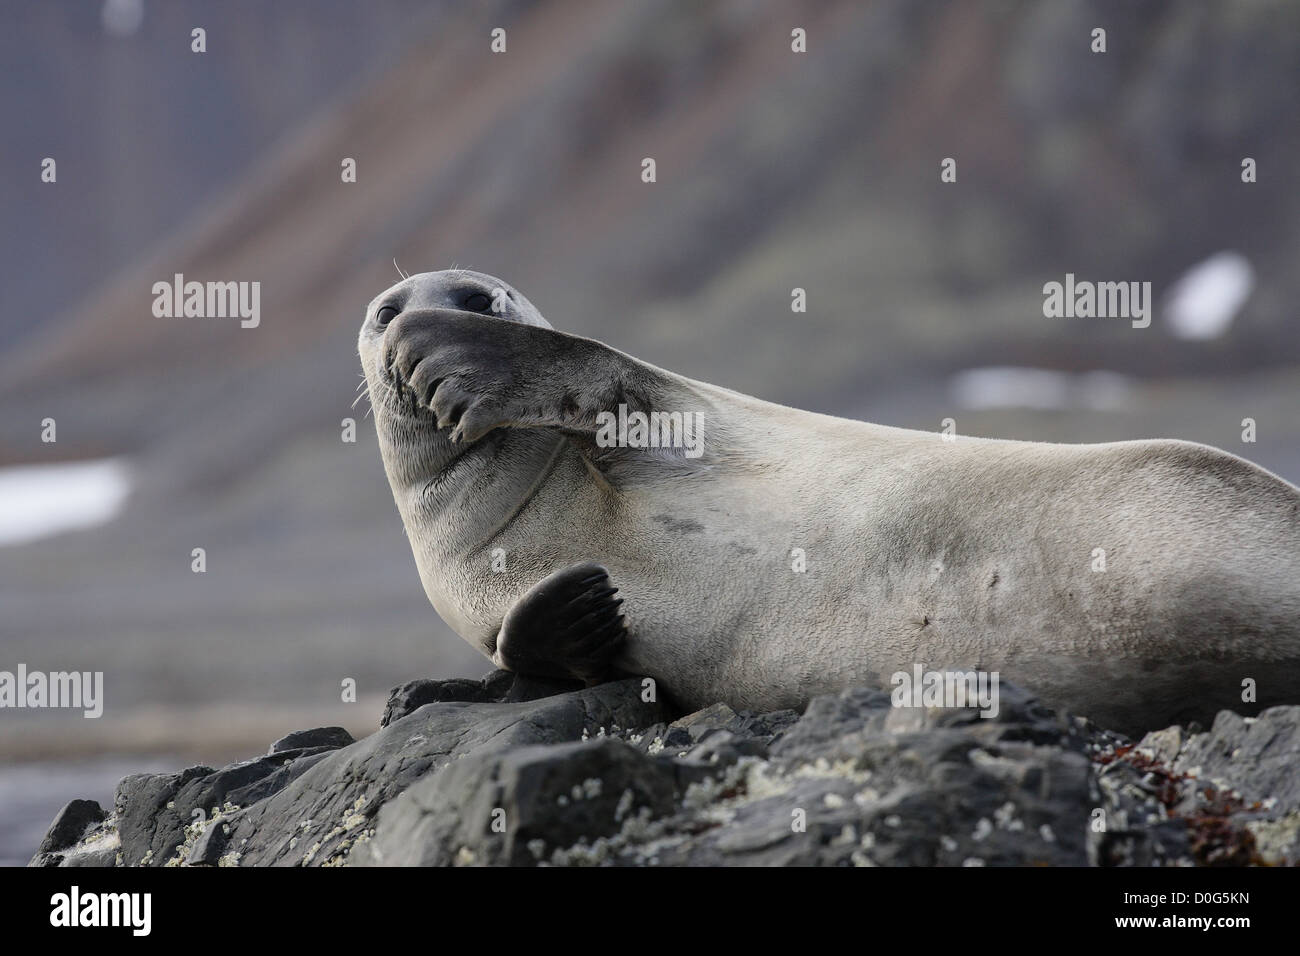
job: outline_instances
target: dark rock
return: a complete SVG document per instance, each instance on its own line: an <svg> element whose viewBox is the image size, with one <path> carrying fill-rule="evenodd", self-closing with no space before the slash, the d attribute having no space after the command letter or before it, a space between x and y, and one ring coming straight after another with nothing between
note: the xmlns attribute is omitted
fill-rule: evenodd
<svg viewBox="0 0 1300 956"><path fill-rule="evenodd" d="M93 825L100 823L105 819L106 814L96 801L79 799L74 799L62 808L56 816L46 836L38 848L38 854L45 854L69 848L79 841Z"/></svg>
<svg viewBox="0 0 1300 956"><path fill-rule="evenodd" d="M1183 738L1172 764L1175 770L1191 774L1220 788L1235 790L1247 803L1268 802L1270 811L1283 816L1300 812L1300 774L1297 770L1300 753L1300 707L1284 706L1267 709L1254 718L1243 717L1228 711L1220 711L1209 731Z"/></svg>
<svg viewBox="0 0 1300 956"><path fill-rule="evenodd" d="M999 716L981 720L973 712L892 708L888 694L860 689L813 700L804 716L773 745L771 762L739 762L713 807L696 826L721 816L726 824L701 831L691 839L672 846L661 834L658 862L672 864L926 865L1075 864L1085 862L1084 828L1089 807L1089 765L1070 723L1035 703L1032 697L1003 683Z"/></svg>
<svg viewBox="0 0 1300 956"><path fill-rule="evenodd" d="M196 781L200 781L216 772L212 767L197 766L172 774L133 774L120 781L115 793L113 817L117 820L121 850L126 865L140 865L150 862L163 863L183 840L183 828L191 822L188 811L198 806L177 809L175 798L182 788ZM155 855L163 858L155 861Z"/></svg>
<svg viewBox="0 0 1300 956"><path fill-rule="evenodd" d="M637 682L626 680L539 700L497 704L469 704L463 701L435 702L348 747L308 758L312 763L302 773L290 766L291 779L232 819L224 854L245 865L337 864L346 861L357 844L368 842L379 809L420 779L443 768L476 758L481 760L534 744L558 744L600 734L602 728L652 723L665 716L656 705L642 703Z"/></svg>
<svg viewBox="0 0 1300 956"><path fill-rule="evenodd" d="M1003 708L997 719L981 720L968 713L895 710L884 694L857 691L818 699L790 730L793 714L774 715L766 721L718 705L675 721L656 736L663 756L648 757L617 741L594 741L565 748L547 747L459 761L413 786L378 818L374 837L354 861L387 864L510 863L819 864L1086 863L1084 832L1091 801L1089 763L1074 724L1037 705L1030 695L1003 687ZM784 732L769 763L762 730ZM495 810L505 830L494 834L488 821ZM686 747L686 757L675 760L675 746Z"/></svg>
<svg viewBox="0 0 1300 956"><path fill-rule="evenodd" d="M505 670L496 670L478 681L458 678L445 680L418 679L408 682L393 689L381 720L382 728L430 703L455 702L476 703L523 702L582 689L583 682L524 677Z"/></svg>
<svg viewBox="0 0 1300 956"><path fill-rule="evenodd" d="M662 738L668 727L667 723L659 722L644 728L630 728L620 736L631 746L643 753L650 753L652 749L656 753L661 752L663 743Z"/></svg>
<svg viewBox="0 0 1300 956"><path fill-rule="evenodd" d="M246 784L226 793L226 800L235 807L243 807L253 804L277 792L308 770L329 753L340 748L313 748L304 750L291 751L275 756L283 762L271 772L257 777Z"/></svg>
<svg viewBox="0 0 1300 956"><path fill-rule="evenodd" d="M1092 837L1094 863L1139 864L1172 860L1185 863L1241 865L1258 863L1294 865L1300 862L1300 774L1300 706L1272 707L1253 719L1225 711L1219 713L1209 732L1191 733L1178 726L1147 734L1135 747L1118 747L1098 775L1109 827L1105 833Z"/></svg>
<svg viewBox="0 0 1300 956"><path fill-rule="evenodd" d="M354 743L354 739L346 729L335 726L295 732L276 740L269 748L268 755L280 754L286 751L304 749L335 749Z"/></svg>
<svg viewBox="0 0 1300 956"><path fill-rule="evenodd" d="M548 746L531 746L496 754L477 754L448 766L444 771L420 781L386 807L380 815L374 838L365 846L356 862L380 865L533 864L550 860L555 851L572 854L571 848L613 836L633 815L662 816L673 812L683 784L672 761L643 756L620 740L608 738ZM602 849L591 849L592 860L599 859Z"/></svg>
<svg viewBox="0 0 1300 956"><path fill-rule="evenodd" d="M217 866L229 845L232 821L238 816L237 812L229 817L220 817L209 822L198 837L194 841L186 857L186 864L192 866Z"/></svg>
<svg viewBox="0 0 1300 956"><path fill-rule="evenodd" d="M479 681L413 682L394 692L382 730L350 744L328 728L291 735L273 745L273 754L217 770L207 767L125 778L108 817L91 802L75 802L60 813L32 865L340 865L587 865L1154 865L1297 862L1300 833L1300 707L1273 708L1254 720L1223 712L1206 734L1171 726L1134 744L1085 720L1054 713L1020 688L1001 683L998 713L984 718L974 709L896 708L887 692L859 689L813 699L805 712L743 713L720 703L682 717L642 699L636 678L580 689L497 672Z"/></svg>
<svg viewBox="0 0 1300 956"><path fill-rule="evenodd" d="M705 709L680 718L669 725L668 732L663 738L665 745L688 746L699 743L717 731L727 731L737 738L760 739L766 744L799 721L799 714L792 710L779 711L768 714L737 713L724 703L717 703ZM678 730L685 731L687 736L683 737Z"/></svg>
<svg viewBox="0 0 1300 956"><path fill-rule="evenodd" d="M429 703L453 701L477 703L486 699L482 682L463 679L439 680L419 679L402 684L392 690L380 722L381 727L386 727Z"/></svg>
<svg viewBox="0 0 1300 956"><path fill-rule="evenodd" d="M711 729L705 733L697 745L691 748L682 759L690 763L696 763L714 766L728 766L735 763L742 757L753 757L766 758L768 754L767 738L760 736L747 737L722 729Z"/></svg>
<svg viewBox="0 0 1300 956"><path fill-rule="evenodd" d="M683 748L690 747L695 741L690 732L687 728L670 725L662 735L662 742L665 750L679 751Z"/></svg>
<svg viewBox="0 0 1300 956"><path fill-rule="evenodd" d="M751 735L773 739L778 737L797 723L802 716L795 710L781 710L763 714L754 714L742 711L738 714L739 720L738 732L747 735Z"/></svg>
<svg viewBox="0 0 1300 956"><path fill-rule="evenodd" d="M709 707L687 715L671 723L669 728L678 728L686 730L691 740L698 740L701 734L711 729L725 728L738 720L736 712L724 703L715 703Z"/></svg>
<svg viewBox="0 0 1300 956"><path fill-rule="evenodd" d="M888 713L891 707L889 694L882 691L863 689L854 689L841 694L818 697L810 703L802 718L787 732L781 744L790 752L819 750L852 734L861 731L866 721L879 714Z"/></svg>
<svg viewBox="0 0 1300 956"><path fill-rule="evenodd" d="M1189 841L1185 825L1171 818L1161 802L1160 784L1147 772L1124 760L1118 760L1102 765L1097 775L1102 800L1092 811L1088 826L1088 854L1090 864L1104 866L1149 866L1178 865L1191 862Z"/></svg>

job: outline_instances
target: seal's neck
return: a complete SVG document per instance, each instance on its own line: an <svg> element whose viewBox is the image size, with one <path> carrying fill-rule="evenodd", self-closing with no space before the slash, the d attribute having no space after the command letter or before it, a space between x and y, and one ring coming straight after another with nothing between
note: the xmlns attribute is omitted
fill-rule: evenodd
<svg viewBox="0 0 1300 956"><path fill-rule="evenodd" d="M415 527L434 532L423 541L411 540L418 553L421 546L437 551L443 558L461 558L490 546L493 537L526 507L544 481L566 440L550 430L498 428L472 444L452 444L448 439L449 429L437 429L432 421L385 415L377 420L381 452L392 490L408 530Z"/></svg>

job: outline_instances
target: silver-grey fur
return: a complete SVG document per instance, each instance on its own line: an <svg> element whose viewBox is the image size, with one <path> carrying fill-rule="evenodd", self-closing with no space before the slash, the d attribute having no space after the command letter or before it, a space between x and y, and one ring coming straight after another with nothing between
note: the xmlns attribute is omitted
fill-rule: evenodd
<svg viewBox="0 0 1300 956"><path fill-rule="evenodd" d="M1167 439L1076 445L956 438L836 418L784 407L655 368L597 342L554 330L523 295L494 277L458 270L414 275L371 302L358 341L387 473L429 600L456 633L491 656L504 615L526 590L555 569L586 560L604 565L626 599L627 642L616 663L620 670L654 677L684 707L720 701L755 710L802 706L812 695L856 685L887 687L895 671L984 668L1028 687L1047 701L1120 729L1135 730L1242 705L1243 680L1257 681L1260 704L1300 700L1300 490L1243 459L1206 446ZM635 408L704 413L705 453L697 460L661 450L598 449L591 439L596 411L613 410L620 399ZM464 309L471 289L496 296L501 313L482 317ZM806 554L806 571L792 569L794 548ZM1096 570L1095 548L1104 550L1105 570Z"/></svg>

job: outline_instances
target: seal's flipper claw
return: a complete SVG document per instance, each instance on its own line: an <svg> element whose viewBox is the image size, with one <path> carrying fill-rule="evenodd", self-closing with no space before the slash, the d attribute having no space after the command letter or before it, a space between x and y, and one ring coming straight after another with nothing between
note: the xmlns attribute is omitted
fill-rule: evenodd
<svg viewBox="0 0 1300 956"><path fill-rule="evenodd" d="M577 678L592 683L598 682L608 674L612 660L622 646L626 632L620 609L621 602L604 568L590 562L565 567L549 575L524 594L507 613L500 630L493 659L498 666L520 673L539 676Z"/></svg>
<svg viewBox="0 0 1300 956"><path fill-rule="evenodd" d="M471 404L461 417L452 436L453 441L476 442L490 431L503 423L495 406L480 399Z"/></svg>

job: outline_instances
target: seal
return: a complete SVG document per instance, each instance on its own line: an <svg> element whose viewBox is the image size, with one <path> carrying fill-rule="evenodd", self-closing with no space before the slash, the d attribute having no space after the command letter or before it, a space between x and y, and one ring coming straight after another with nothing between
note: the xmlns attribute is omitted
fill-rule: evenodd
<svg viewBox="0 0 1300 956"><path fill-rule="evenodd" d="M1171 439L1068 445L947 436L854 421L783 407L654 367L599 342L554 329L521 293L494 276L458 270L414 275L371 301L358 340L385 468L429 600L453 629L500 666L526 674L597 681L616 673L653 677L676 704L693 709L721 700L738 709L801 708L814 695L856 686L888 687L900 672L976 669L1027 686L1045 701L1119 730L1135 730L1300 699L1300 490L1229 452ZM698 424L692 448L685 422Z"/></svg>

